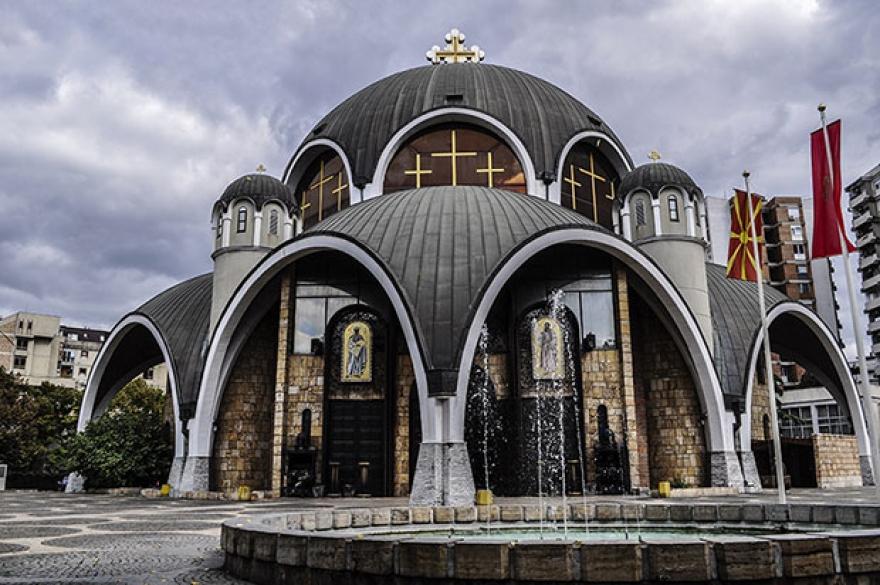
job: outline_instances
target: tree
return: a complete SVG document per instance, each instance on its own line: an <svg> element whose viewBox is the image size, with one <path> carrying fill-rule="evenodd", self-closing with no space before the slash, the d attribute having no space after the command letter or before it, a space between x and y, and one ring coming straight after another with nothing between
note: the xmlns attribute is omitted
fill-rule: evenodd
<svg viewBox="0 0 880 585"><path fill-rule="evenodd" d="M86 479L86 487L91 488L130 486L148 487L164 481L168 474L173 453L170 428L163 420L165 396L160 389L150 386L143 379L136 379L124 387L113 399L107 411L99 418L89 423L85 431L73 437L69 442L67 450L68 470L77 472Z"/></svg>
<svg viewBox="0 0 880 585"><path fill-rule="evenodd" d="M81 392L73 388L68 388L44 383L39 386L28 386L17 376L0 367L0 463L8 464L8 487L21 487L51 489L56 487L58 481L65 475L64 462L64 443L75 434L78 407L81 400Z"/></svg>

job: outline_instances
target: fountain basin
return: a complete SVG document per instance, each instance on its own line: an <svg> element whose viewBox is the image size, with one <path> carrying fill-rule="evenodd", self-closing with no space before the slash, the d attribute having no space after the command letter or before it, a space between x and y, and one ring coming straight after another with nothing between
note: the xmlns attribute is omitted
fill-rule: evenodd
<svg viewBox="0 0 880 585"><path fill-rule="evenodd" d="M673 504L653 503L606 503L547 507L543 513L544 529L541 535L541 510L529 504L450 508L359 508L299 512L225 521L222 540L226 571L258 584L331 582L335 585L369 582L422 583L429 579L463 582L505 580L515 583L547 582L625 582L684 581L701 583L770 580L784 583L809 578L815 583L833 583L852 576L880 579L880 506L840 506L813 504ZM571 519L568 535L549 526L565 512ZM489 529L485 523L491 514L493 521Z"/></svg>

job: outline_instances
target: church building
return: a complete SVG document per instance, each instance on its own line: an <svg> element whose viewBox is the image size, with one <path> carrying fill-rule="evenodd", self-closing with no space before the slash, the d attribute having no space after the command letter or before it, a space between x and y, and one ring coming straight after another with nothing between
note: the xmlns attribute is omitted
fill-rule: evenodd
<svg viewBox="0 0 880 585"><path fill-rule="evenodd" d="M167 363L176 424L175 456L169 481L177 492L265 490L276 495L406 495L414 505L471 504L478 488L509 496L569 493L626 493L654 488L663 480L678 486L725 486L758 491L763 477L754 445L765 437L769 400L760 371L760 326L754 284L725 278L725 268L711 263L705 195L689 173L658 158L638 166L606 121L564 90L526 72L483 62L483 52L454 30L427 54L431 64L390 75L351 95L312 127L278 179L260 171L231 181L209 211L213 230L205 232L215 269L170 288L121 318L109 335L90 375L80 415L80 429L104 412L113 396L130 378L154 364ZM767 289L772 351L803 366L829 390L850 418L854 435L832 435L813 446L817 477L839 486L871 482L870 447L847 362L832 333L811 309Z"/></svg>

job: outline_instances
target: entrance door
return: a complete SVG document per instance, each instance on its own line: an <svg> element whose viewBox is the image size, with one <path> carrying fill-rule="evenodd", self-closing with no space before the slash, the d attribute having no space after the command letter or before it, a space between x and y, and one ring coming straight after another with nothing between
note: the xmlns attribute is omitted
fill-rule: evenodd
<svg viewBox="0 0 880 585"><path fill-rule="evenodd" d="M324 477L328 493L343 493L348 485L358 493L380 496L389 494L389 450L388 381L394 378L388 372L386 328L383 320L374 311L362 306L344 308L332 318L328 327L329 341L325 362L325 394Z"/></svg>

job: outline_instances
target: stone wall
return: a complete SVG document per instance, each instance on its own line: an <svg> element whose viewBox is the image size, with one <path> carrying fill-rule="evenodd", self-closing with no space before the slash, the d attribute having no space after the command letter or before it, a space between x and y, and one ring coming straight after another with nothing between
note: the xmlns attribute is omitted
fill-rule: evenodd
<svg viewBox="0 0 880 585"><path fill-rule="evenodd" d="M410 463L409 459L410 439L410 394L415 382L412 361L409 355L398 355L395 382L395 420L393 441L394 447L392 486L393 496L405 496L409 494L410 482L409 471Z"/></svg>
<svg viewBox="0 0 880 585"><path fill-rule="evenodd" d="M293 354L288 356L287 379L287 418L288 423L286 435L288 445L293 445L297 435L303 431L301 423L303 410L311 409L311 445L317 450L316 459L316 483L322 483L322 453L324 392L324 356Z"/></svg>
<svg viewBox="0 0 880 585"><path fill-rule="evenodd" d="M624 437L625 419L624 406L621 390L621 377L619 351L615 349L605 349L586 352L581 359L581 372L583 395L583 420L586 424L585 453L587 461L587 483L595 483L595 466L589 463L593 461L593 447L598 441L597 409L601 404L607 408L609 428L613 431L619 443Z"/></svg>
<svg viewBox="0 0 880 585"><path fill-rule="evenodd" d="M817 486L821 488L850 487L858 487L862 485L862 478L856 437L852 435L817 434L812 436L812 443L814 452Z"/></svg>
<svg viewBox="0 0 880 585"><path fill-rule="evenodd" d="M655 487L660 480L693 486L706 485L705 471L706 463L705 433L699 399L688 368L671 335L647 305L636 296L631 294L633 338L633 356L635 383L643 401L648 444L650 486Z"/></svg>
<svg viewBox="0 0 880 585"><path fill-rule="evenodd" d="M254 490L270 489L271 480L271 449L272 443L278 314L271 310L254 331L242 350L233 368L221 402L214 441L211 481L212 489L231 493L243 484Z"/></svg>
<svg viewBox="0 0 880 585"><path fill-rule="evenodd" d="M751 429L753 441L768 441L773 439L765 432L764 415L770 416L769 405L770 401L768 388L766 384L759 383L755 375L751 400ZM744 445L743 448L751 448ZM769 431L769 422L767 428Z"/></svg>

